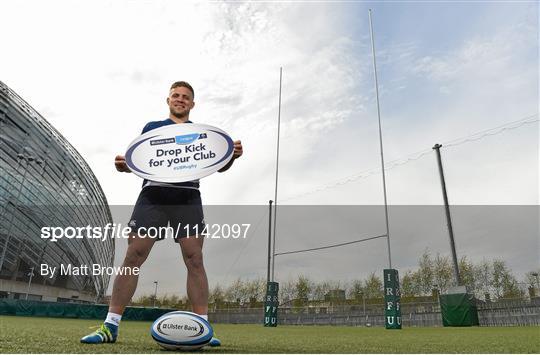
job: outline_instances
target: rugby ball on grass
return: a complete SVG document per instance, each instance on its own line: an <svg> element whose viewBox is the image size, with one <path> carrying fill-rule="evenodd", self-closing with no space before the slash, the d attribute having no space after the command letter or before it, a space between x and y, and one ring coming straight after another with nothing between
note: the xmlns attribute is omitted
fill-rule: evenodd
<svg viewBox="0 0 540 355"><path fill-rule="evenodd" d="M151 336L159 345L168 350L196 350L208 344L213 336L213 329L207 321L195 313L183 311L176 311L167 313L158 318L152 325L151 330Z"/></svg>

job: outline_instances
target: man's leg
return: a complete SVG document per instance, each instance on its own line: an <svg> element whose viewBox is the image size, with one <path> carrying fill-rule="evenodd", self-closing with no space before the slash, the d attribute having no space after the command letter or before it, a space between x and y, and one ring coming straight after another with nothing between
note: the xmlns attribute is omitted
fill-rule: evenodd
<svg viewBox="0 0 540 355"><path fill-rule="evenodd" d="M114 281L111 299L109 307L109 313L106 320L102 326L95 332L82 338L80 342L94 344L115 342L118 332L119 322L125 308L130 301L136 289L138 280L138 275L129 275L129 273L125 275L117 275ZM133 268L142 266L150 252L155 241L155 238L144 238L132 233L128 241L128 247L122 267Z"/></svg>
<svg viewBox="0 0 540 355"><path fill-rule="evenodd" d="M111 299L109 307L109 312L115 313L121 315L124 311L125 308L130 301L136 289L138 280L138 275L127 275L117 275L114 281ZM141 237L132 233L128 241L128 248L123 262L122 267L127 267L132 269L136 267L141 267L144 262L147 258L151 250L156 239L155 238Z"/></svg>
<svg viewBox="0 0 540 355"><path fill-rule="evenodd" d="M181 247L183 258L187 268L187 289L188 297L192 305L193 312L202 316L208 321L208 294L209 296L208 283L206 273L204 267L202 249L204 238L203 236L195 237L193 236L179 239L179 243ZM221 341L214 336L208 344L213 347L221 345Z"/></svg>
<svg viewBox="0 0 540 355"><path fill-rule="evenodd" d="M204 238L203 236L197 237L193 236L179 239L179 243L181 247L183 259L187 268L187 291L188 297L192 305L193 312L202 315L207 315L208 311L208 283L206 273L204 267L202 249Z"/></svg>

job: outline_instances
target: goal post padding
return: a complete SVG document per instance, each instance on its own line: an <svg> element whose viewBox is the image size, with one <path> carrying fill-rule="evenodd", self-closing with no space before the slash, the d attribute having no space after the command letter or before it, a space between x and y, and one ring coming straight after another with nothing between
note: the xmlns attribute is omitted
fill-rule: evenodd
<svg viewBox="0 0 540 355"><path fill-rule="evenodd" d="M458 293L456 294L448 294L440 295L439 299L443 324L443 326L448 327L477 326L479 325L478 313L474 297L473 295L465 293Z"/></svg>

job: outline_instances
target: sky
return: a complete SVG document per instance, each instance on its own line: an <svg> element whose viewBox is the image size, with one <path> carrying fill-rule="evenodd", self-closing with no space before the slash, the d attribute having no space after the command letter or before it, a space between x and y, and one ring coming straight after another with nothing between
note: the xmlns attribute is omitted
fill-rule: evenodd
<svg viewBox="0 0 540 355"><path fill-rule="evenodd" d="M108 1L77 2L1 1L3 47L0 59L0 79L25 99L70 141L93 169L111 206L133 205L140 189L141 178L114 171L113 156L123 153L147 122L168 117L165 101L171 82L184 79L194 86L196 106L189 117L195 122L218 126L243 143L244 155L228 172L205 177L200 184L204 205L259 205L262 220L267 200L274 199L279 81L279 69L283 68L278 203L285 205L383 205L377 116L368 12L372 8L377 63L388 203L392 205L441 205L442 195L433 144L440 143L450 204L455 205L538 205L538 2L246 2ZM489 250L481 250L481 241L462 252L475 260L502 256L519 276L539 266L538 220L528 227L518 218L508 222L529 231L524 235L495 234ZM209 245L206 256L211 284L246 277L265 276L264 255L233 253L224 257ZM281 268L280 275L293 275L299 270L316 278L361 278L384 267L385 262L365 261L353 270L346 263L335 272L321 266L322 261L298 257ZM404 249L395 266L408 269L428 245L433 251L449 254L447 236L441 232L438 242L426 241L431 233L424 231L407 243L410 233L403 233L390 222L392 232ZM299 232L280 241L282 250L295 246L328 244L328 236L309 237ZM463 235L456 235L458 249L487 230L486 223L473 226L464 217L454 223L462 223ZM183 292L184 274L178 252L178 264L173 264L175 282L162 281L163 292ZM142 277L138 294L153 291L153 274ZM365 225L357 227L359 236L384 231L384 224L372 230ZM120 263L126 245L117 242L116 263ZM336 249L320 258L334 260L340 252ZM331 240L346 241L353 237L332 234ZM168 253L170 248L160 245L154 253ZM158 268L157 256L144 267ZM123 221L126 208L119 208L117 219ZM384 242L373 247L384 256ZM367 253L359 248L358 259ZM234 251L238 244L228 243Z"/></svg>

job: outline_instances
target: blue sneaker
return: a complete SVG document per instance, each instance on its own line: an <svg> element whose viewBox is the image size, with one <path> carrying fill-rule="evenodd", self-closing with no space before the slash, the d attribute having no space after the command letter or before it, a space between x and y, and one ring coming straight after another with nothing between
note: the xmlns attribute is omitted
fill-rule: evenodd
<svg viewBox="0 0 540 355"><path fill-rule="evenodd" d="M92 344L111 343L115 343L118 333L118 326L108 323L103 323L99 329L92 333L88 335L81 338L80 342L83 343Z"/></svg>
<svg viewBox="0 0 540 355"><path fill-rule="evenodd" d="M221 342L218 338L214 337L212 337L212 338L208 344L211 347L217 347L221 346Z"/></svg>

